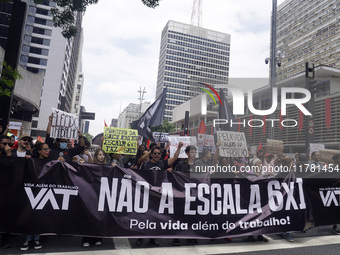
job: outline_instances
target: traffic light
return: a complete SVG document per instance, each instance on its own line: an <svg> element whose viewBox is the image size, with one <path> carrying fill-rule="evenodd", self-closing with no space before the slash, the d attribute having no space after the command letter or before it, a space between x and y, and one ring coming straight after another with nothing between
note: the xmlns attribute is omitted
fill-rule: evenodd
<svg viewBox="0 0 340 255"><path fill-rule="evenodd" d="M310 62L306 62L306 67L305 72L306 78L313 78L315 77L314 68L314 64Z"/></svg>

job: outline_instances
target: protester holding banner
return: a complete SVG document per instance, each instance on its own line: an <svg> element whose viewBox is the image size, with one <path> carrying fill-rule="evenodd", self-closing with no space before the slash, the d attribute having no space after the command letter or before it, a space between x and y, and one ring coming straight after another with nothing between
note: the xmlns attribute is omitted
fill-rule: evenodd
<svg viewBox="0 0 340 255"><path fill-rule="evenodd" d="M91 155L89 151L88 150L91 146L91 144L87 139L86 137L83 137L85 145L85 147L82 153L78 155L74 156L78 159L76 160L79 161L81 160L85 163L93 163L93 160ZM69 141L68 143L68 149L72 149L73 148L69 146Z"/></svg>
<svg viewBox="0 0 340 255"><path fill-rule="evenodd" d="M21 135L18 140L18 148L12 150L12 156L17 157L21 157L30 158L32 154L31 151L27 150L28 145L32 142L33 138L28 135Z"/></svg>
<svg viewBox="0 0 340 255"><path fill-rule="evenodd" d="M10 137L9 137L6 135L1 135L0 138L0 155L9 156L11 156L11 142Z"/></svg>
<svg viewBox="0 0 340 255"><path fill-rule="evenodd" d="M100 246L102 242L102 238L90 237L83 237L82 240L82 246L86 248L93 244L96 246ZM98 164L106 164L106 158L105 153L103 149L97 149L94 154L94 156L93 163Z"/></svg>
<svg viewBox="0 0 340 255"><path fill-rule="evenodd" d="M32 153L30 152L32 151L27 150L27 147L29 144L34 139L28 135L21 135L18 140L18 148L12 150L12 156L15 157L20 157L31 158ZM42 247L39 241L39 235L31 236L33 235L28 235L26 238L26 242L22 245L21 250L27 250L31 244L32 240L33 237L34 239L34 247L35 249L39 249L42 248Z"/></svg>
<svg viewBox="0 0 340 255"><path fill-rule="evenodd" d="M33 153L33 157L36 157L42 159L49 159L49 155L51 150L48 145L49 144L43 143L37 143L35 147Z"/></svg>
<svg viewBox="0 0 340 255"><path fill-rule="evenodd" d="M100 149L97 149L94 154L94 156L93 163L98 164L106 164L106 156L104 150Z"/></svg>
<svg viewBox="0 0 340 255"><path fill-rule="evenodd" d="M49 146L51 148L50 157L51 155L51 160L57 160L69 162L69 163L72 162L73 157L83 152L85 145L85 143L82 135L80 130L78 130L79 146L68 150L67 146L68 140L64 138L58 138L56 139L56 143L54 145L54 139L50 137L53 115L50 115L48 124L46 132L46 142Z"/></svg>
<svg viewBox="0 0 340 255"><path fill-rule="evenodd" d="M32 156L40 159L48 159L49 157L50 150L49 146L45 143L38 143L35 148ZM27 235L26 238L26 240L20 249L24 251L29 249L29 248L32 244L32 238L34 241L33 245L34 249L41 249L42 247L41 243L40 242L40 236L38 235Z"/></svg>

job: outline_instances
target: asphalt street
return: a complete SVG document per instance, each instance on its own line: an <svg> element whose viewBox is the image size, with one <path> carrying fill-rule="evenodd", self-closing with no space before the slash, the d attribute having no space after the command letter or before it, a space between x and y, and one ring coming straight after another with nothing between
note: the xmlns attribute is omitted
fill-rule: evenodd
<svg viewBox="0 0 340 255"><path fill-rule="evenodd" d="M133 254L137 255L142 254L152 255L154 254L161 255L176 254L174 255L185 254L193 254L197 255L204 254L230 254L253 255L291 255L300 254L317 255L321 254L326 255L335 255L340 253L340 235L333 234L331 226L315 227L309 230L305 233L301 232L291 233L294 237L294 242L289 242L278 235L273 234L265 236L270 240L266 243L261 241L252 242L248 242L246 237L238 237L234 238L230 241L225 239L211 240L198 240L198 244L193 244L187 240L181 240L181 246L172 246L172 239L157 239L160 245L159 247L149 247L148 243L148 239L145 239L143 245L139 247L135 245L136 239L116 238L104 238L101 246L91 246L85 249L81 245L81 237L67 236L42 236L41 241L43 248L39 250L35 250L31 247L28 251L21 251L20 247L25 240L24 236L19 235L11 237L11 247L7 249L0 249L0 254L54 254L58 255L65 254L93 254L100 255Z"/></svg>

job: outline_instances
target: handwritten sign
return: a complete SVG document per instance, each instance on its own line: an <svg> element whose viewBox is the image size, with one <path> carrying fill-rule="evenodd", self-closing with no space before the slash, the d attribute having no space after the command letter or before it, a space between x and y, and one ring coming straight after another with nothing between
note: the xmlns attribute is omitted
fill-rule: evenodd
<svg viewBox="0 0 340 255"><path fill-rule="evenodd" d="M244 133L243 132L221 131L217 131L217 138L220 143L219 152L221 157L246 157L248 156L248 152L246 138Z"/></svg>
<svg viewBox="0 0 340 255"><path fill-rule="evenodd" d="M107 153L113 153L131 155L136 155L137 151L138 137L138 131L133 129L129 129L110 127L105 127L104 130L104 135L103 150Z"/></svg>
<svg viewBox="0 0 340 255"><path fill-rule="evenodd" d="M274 154L282 154L284 149L284 145L282 140L279 140L267 139L264 148L265 153Z"/></svg>
<svg viewBox="0 0 340 255"><path fill-rule="evenodd" d="M213 152L214 154L216 150L216 148L214 140L214 136L212 135L202 134L198 134L198 140L197 138L198 146L198 152L201 153L205 147L206 148Z"/></svg>
<svg viewBox="0 0 340 255"><path fill-rule="evenodd" d="M175 153L178 147L179 142L183 142L183 146L181 148L180 155L179 153L179 158L188 158L185 152L185 148L190 145L195 146L197 146L197 142L196 137L190 136L169 136L170 148L170 157L174 156ZM198 151L196 156L197 158L198 156Z"/></svg>
<svg viewBox="0 0 340 255"><path fill-rule="evenodd" d="M15 130L21 130L22 124L22 122L14 122L10 121L9 124L9 129L12 130L12 129Z"/></svg>
<svg viewBox="0 0 340 255"><path fill-rule="evenodd" d="M151 133L153 134L153 139L154 137L155 142L165 143L169 141L168 136L169 134L168 133L156 132Z"/></svg>
<svg viewBox="0 0 340 255"><path fill-rule="evenodd" d="M50 136L53 138L78 139L78 135L79 123L78 116L62 111L58 109L52 108L52 114L53 116L51 130Z"/></svg>

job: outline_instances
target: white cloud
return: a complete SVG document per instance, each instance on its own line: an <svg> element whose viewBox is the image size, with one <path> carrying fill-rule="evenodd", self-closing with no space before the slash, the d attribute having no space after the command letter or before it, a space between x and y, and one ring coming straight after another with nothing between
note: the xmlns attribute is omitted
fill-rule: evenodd
<svg viewBox="0 0 340 255"><path fill-rule="evenodd" d="M168 20L173 20L185 23L190 23L191 17L192 1L186 0L162 0L159 7L152 9L148 8L142 4L141 0L99 0L98 4L89 6L83 18L84 39L83 54L83 69L85 81L82 102L88 112L96 112L96 120L90 123L90 134L95 135L103 131L104 118L109 125L112 118L117 118L120 110L124 109L129 103L138 103L139 87L146 87L145 99L152 102L155 98L155 92L157 79L158 63L161 33ZM270 32L271 1L265 0L242 0L238 1L232 0L203 0L202 19L204 28L215 30L231 34L230 77L268 77L269 66L264 64L264 59L269 56Z"/></svg>

